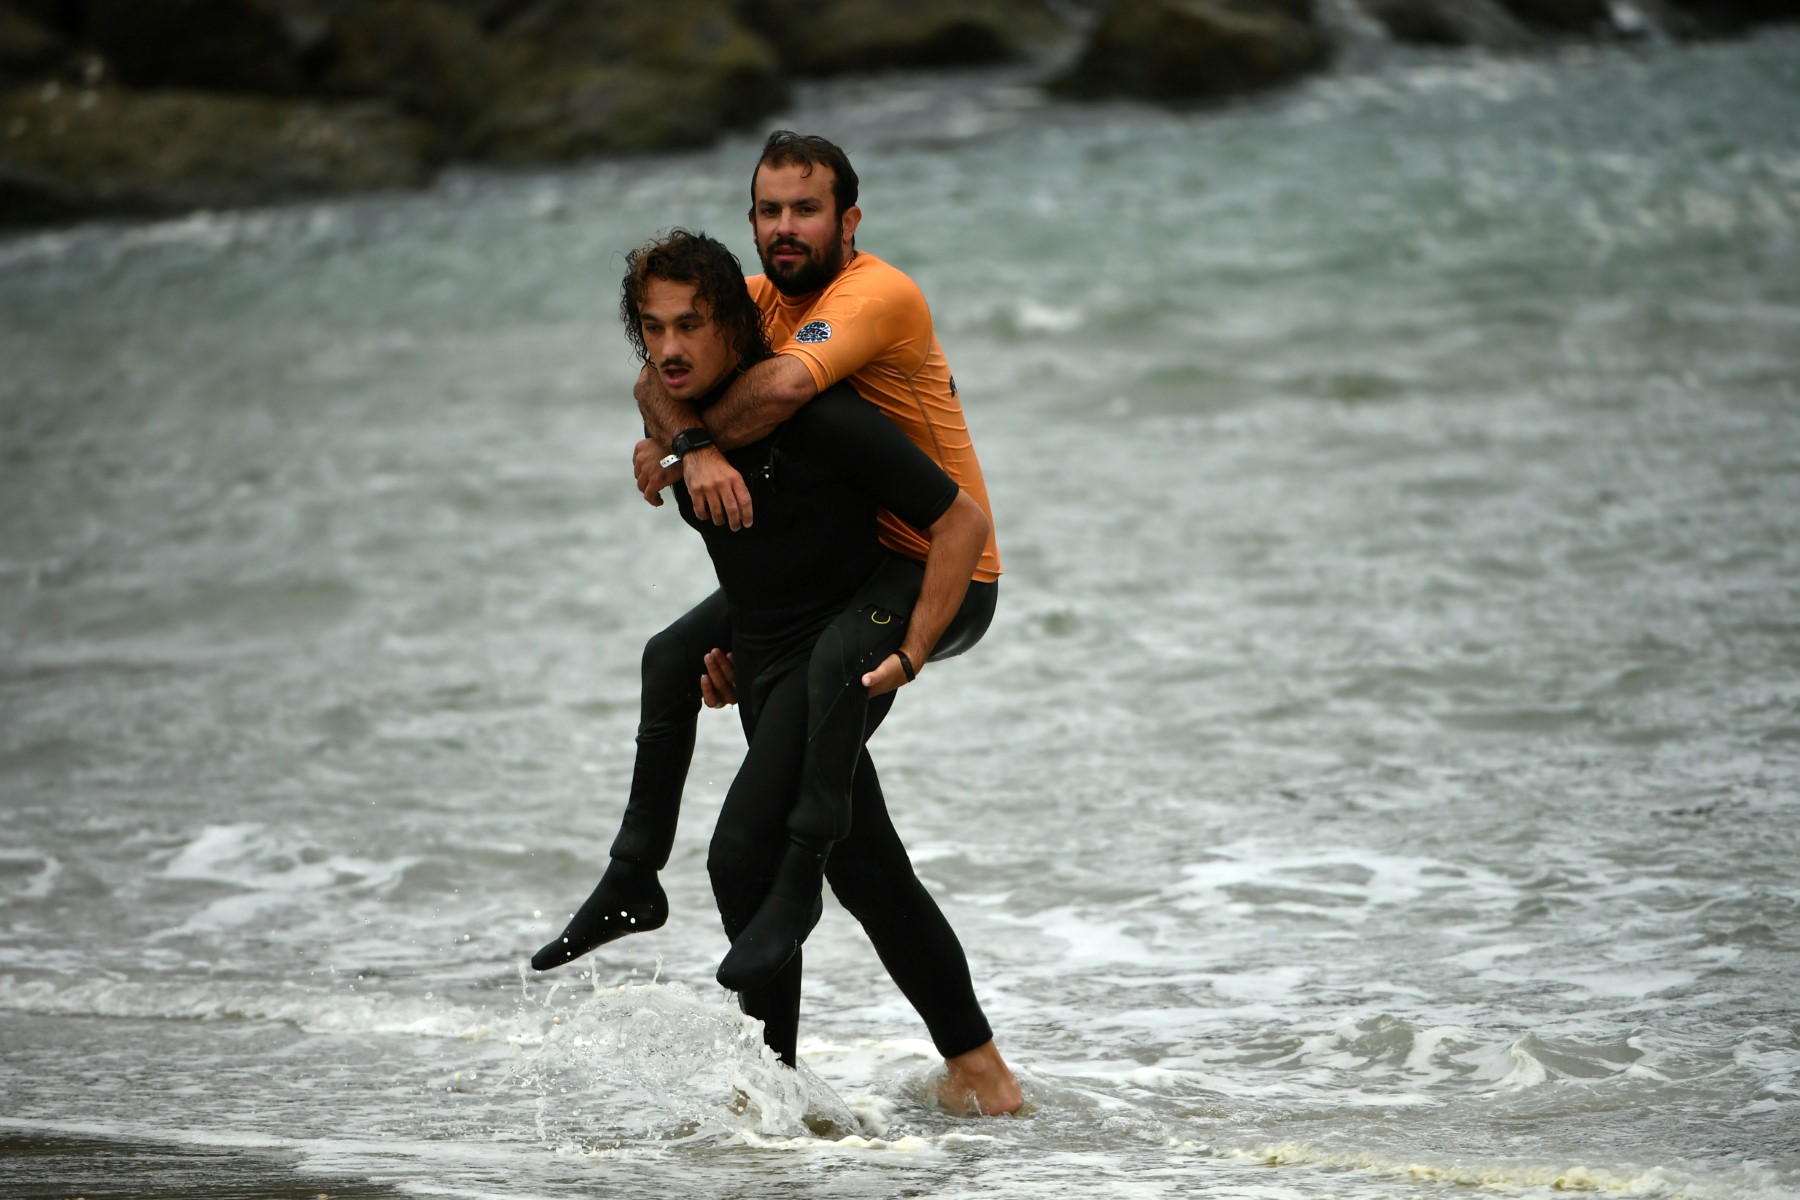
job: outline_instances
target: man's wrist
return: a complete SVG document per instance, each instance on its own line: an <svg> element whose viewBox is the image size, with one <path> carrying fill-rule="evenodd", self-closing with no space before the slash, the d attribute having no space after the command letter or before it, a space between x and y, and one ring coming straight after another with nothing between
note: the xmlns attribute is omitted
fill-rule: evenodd
<svg viewBox="0 0 1800 1200"><path fill-rule="evenodd" d="M713 440L709 431L703 426L694 426L677 433L671 441L671 450L678 460L696 451L713 445Z"/></svg>
<svg viewBox="0 0 1800 1200"><path fill-rule="evenodd" d="M717 449L705 427L693 427L677 433L672 442L671 452L660 459L659 466L665 470L675 466L691 455L707 448Z"/></svg>

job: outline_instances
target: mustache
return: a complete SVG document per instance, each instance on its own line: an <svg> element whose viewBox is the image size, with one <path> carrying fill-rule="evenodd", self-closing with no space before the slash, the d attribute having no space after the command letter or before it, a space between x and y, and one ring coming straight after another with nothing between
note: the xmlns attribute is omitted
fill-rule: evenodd
<svg viewBox="0 0 1800 1200"><path fill-rule="evenodd" d="M779 238L768 245L769 253L782 249L789 249L798 251L802 253L810 253L810 246L796 239L790 238Z"/></svg>
<svg viewBox="0 0 1800 1200"><path fill-rule="evenodd" d="M673 368L692 370L691 364L684 358L677 356L662 360L658 365L660 369L665 370Z"/></svg>

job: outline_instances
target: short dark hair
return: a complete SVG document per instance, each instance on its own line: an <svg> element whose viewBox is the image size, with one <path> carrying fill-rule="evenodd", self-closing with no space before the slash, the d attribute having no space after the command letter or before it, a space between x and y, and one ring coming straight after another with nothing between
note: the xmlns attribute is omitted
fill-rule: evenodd
<svg viewBox="0 0 1800 1200"><path fill-rule="evenodd" d="M725 336L741 368L771 356L764 315L749 294L740 262L722 243L704 234L674 227L663 237L627 253L619 311L626 335L641 363L650 361L641 326L641 306L651 278L694 285L696 300L704 305Z"/></svg>
<svg viewBox="0 0 1800 1200"><path fill-rule="evenodd" d="M838 217L857 204L859 180L844 151L834 143L818 135L802 135L789 130L774 130L766 141L752 176L752 213L754 213L756 175L764 165L775 167L797 165L805 168L803 174L810 175L814 167L822 164L833 171L833 196Z"/></svg>

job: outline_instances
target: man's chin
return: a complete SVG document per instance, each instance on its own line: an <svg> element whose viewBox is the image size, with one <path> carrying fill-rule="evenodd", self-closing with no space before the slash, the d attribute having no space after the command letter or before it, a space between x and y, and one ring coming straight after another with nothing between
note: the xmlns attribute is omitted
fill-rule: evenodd
<svg viewBox="0 0 1800 1200"><path fill-rule="evenodd" d="M793 297L819 291L831 281L835 273L816 261L808 260L791 267L784 267L764 261L765 276L784 296Z"/></svg>
<svg viewBox="0 0 1800 1200"><path fill-rule="evenodd" d="M675 386L670 386L665 379L664 389L670 398L687 402L693 402L710 394L728 379L729 373L710 381L701 381L691 374Z"/></svg>

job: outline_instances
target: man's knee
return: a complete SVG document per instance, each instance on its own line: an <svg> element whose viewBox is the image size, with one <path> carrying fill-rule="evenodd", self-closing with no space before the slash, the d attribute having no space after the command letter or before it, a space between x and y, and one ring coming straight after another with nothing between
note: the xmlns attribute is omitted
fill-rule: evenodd
<svg viewBox="0 0 1800 1200"><path fill-rule="evenodd" d="M963 602L931 654L930 661L936 662L962 654L978 643L991 625L997 606L997 583L976 582L971 583Z"/></svg>
<svg viewBox="0 0 1800 1200"><path fill-rule="evenodd" d="M644 682L679 680L692 687L698 695L697 678L704 669L704 656L709 647L696 647L683 629L678 625L666 628L651 636L646 642L641 661L641 669Z"/></svg>
<svg viewBox="0 0 1800 1200"><path fill-rule="evenodd" d="M646 642L641 662L641 713L639 736L661 736L695 721L701 704L700 676L704 669L704 657L707 647L695 649L689 637L684 637L678 625L655 634Z"/></svg>
<svg viewBox="0 0 1800 1200"><path fill-rule="evenodd" d="M829 691L853 685L861 687L861 677L874 668L900 645L904 637L905 619L884 608L869 606L839 616L823 631L815 644L808 666L809 688Z"/></svg>

